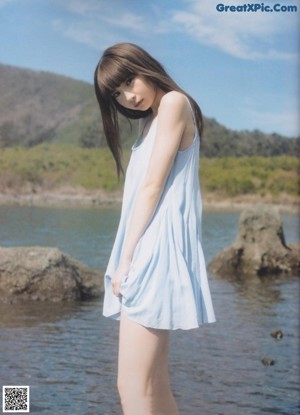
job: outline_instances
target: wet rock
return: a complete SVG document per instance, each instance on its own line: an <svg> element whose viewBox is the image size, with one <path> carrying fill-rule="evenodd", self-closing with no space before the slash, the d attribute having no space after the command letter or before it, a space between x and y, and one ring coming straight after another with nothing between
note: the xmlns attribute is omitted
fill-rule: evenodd
<svg viewBox="0 0 300 415"><path fill-rule="evenodd" d="M84 299L101 296L103 290L103 281L101 274L77 261L56 248L46 247L26 247L8 248L0 247L0 302L4 303L24 301L68 301Z"/></svg>
<svg viewBox="0 0 300 415"><path fill-rule="evenodd" d="M245 210L241 214L239 224L239 230L234 244L220 252L211 262L208 267L211 273L226 277L233 277L237 279L243 279L247 277L255 276L262 277L268 275L299 275L300 265L300 244L287 245L285 241L281 219L278 211L274 206L258 205Z"/></svg>
<svg viewBox="0 0 300 415"><path fill-rule="evenodd" d="M281 330L278 330L271 332L270 335L277 340L281 340L283 338L283 334Z"/></svg>
<svg viewBox="0 0 300 415"><path fill-rule="evenodd" d="M263 365L267 366L271 366L275 364L275 361L273 359L267 358L263 358L261 361Z"/></svg>

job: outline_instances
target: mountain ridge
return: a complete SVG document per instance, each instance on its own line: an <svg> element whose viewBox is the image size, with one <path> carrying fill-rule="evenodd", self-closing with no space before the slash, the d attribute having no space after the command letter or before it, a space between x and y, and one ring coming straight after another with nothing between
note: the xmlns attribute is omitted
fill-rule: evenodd
<svg viewBox="0 0 300 415"><path fill-rule="evenodd" d="M106 147L99 109L94 93L92 84L65 76L43 71L37 71L8 65L0 64L0 147L24 146L29 147L42 143L53 143L72 144L83 147ZM299 138L288 138L275 133L267 134L257 130L252 131L244 130L238 131L230 129L219 123L213 118L204 117L205 129L202 150L202 154L207 157L230 156L258 156L296 155L299 151ZM131 145L137 132L136 121L131 124L121 116L120 121L120 130L122 134L122 142L125 148Z"/></svg>

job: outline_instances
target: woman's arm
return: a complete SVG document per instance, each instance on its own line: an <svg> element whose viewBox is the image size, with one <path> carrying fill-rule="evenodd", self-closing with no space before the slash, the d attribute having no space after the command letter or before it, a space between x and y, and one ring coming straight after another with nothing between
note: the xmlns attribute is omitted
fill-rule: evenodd
<svg viewBox="0 0 300 415"><path fill-rule="evenodd" d="M157 131L153 148L146 174L136 198L128 228L119 265L116 271L112 282L113 286L114 294L118 296L122 277L128 273L133 254L137 244L140 238L144 232L152 216L159 201L172 166L177 153L186 124L188 111L190 111L186 98L178 92L172 91L162 97L158 111L158 122Z"/></svg>

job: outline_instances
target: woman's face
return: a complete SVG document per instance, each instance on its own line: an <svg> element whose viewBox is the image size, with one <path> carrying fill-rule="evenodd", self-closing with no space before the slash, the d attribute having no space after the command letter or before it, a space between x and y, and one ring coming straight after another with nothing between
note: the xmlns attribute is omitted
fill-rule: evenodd
<svg viewBox="0 0 300 415"><path fill-rule="evenodd" d="M156 103L157 93L157 88L144 77L139 75L130 77L119 86L115 90L112 94L113 98L122 106L128 109L143 111L145 111L152 107L152 110Z"/></svg>

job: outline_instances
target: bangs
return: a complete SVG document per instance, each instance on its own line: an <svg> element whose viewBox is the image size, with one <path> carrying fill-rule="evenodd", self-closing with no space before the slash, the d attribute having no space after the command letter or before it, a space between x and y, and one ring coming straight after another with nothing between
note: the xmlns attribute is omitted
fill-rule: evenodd
<svg viewBox="0 0 300 415"><path fill-rule="evenodd" d="M130 77L136 74L133 68L129 68L127 64L126 67L123 62L119 59L114 58L110 59L107 57L101 61L98 67L97 75L97 79L99 88L103 94L110 94L125 81Z"/></svg>

